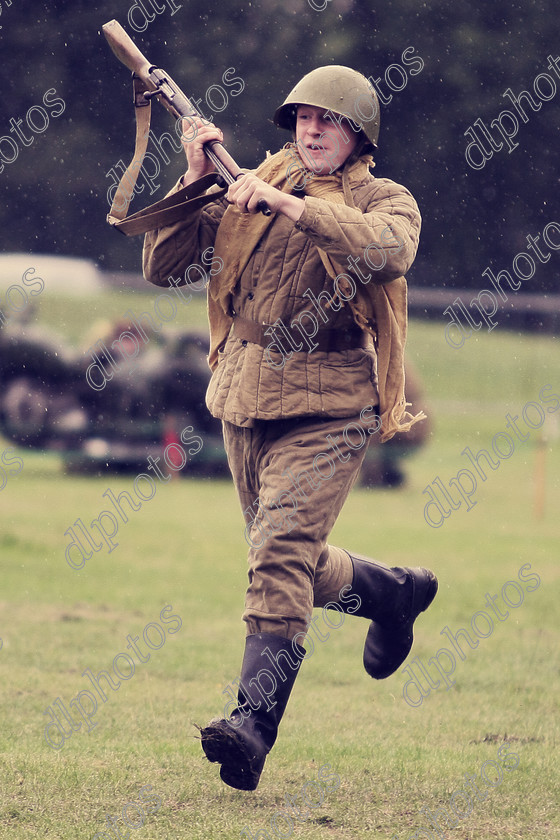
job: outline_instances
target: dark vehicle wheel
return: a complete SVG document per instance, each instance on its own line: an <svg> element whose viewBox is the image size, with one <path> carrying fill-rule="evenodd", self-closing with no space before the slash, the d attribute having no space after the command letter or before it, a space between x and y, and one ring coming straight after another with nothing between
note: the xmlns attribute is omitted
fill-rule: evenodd
<svg viewBox="0 0 560 840"><path fill-rule="evenodd" d="M21 445L34 446L42 444L47 436L47 413L49 400L47 392L36 383L26 378L19 378L12 381L7 385L2 403L3 423L3 431L8 438Z"/></svg>

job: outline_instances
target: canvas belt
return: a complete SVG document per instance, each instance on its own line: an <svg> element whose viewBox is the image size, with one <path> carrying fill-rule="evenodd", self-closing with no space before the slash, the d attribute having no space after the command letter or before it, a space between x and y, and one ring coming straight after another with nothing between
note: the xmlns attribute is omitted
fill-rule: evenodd
<svg viewBox="0 0 560 840"><path fill-rule="evenodd" d="M284 345L287 350L293 350L294 345L302 344L302 333L290 333L294 342L292 345L286 335L286 328L280 329L276 326L258 322L236 315L233 322L232 335L243 341L256 344L273 352L275 348L271 343L284 340ZM352 326L346 329L319 329L316 335L308 337L307 346L296 352L311 352L311 349L323 352L332 352L368 346L369 336L357 326ZM316 345L310 349L310 345Z"/></svg>

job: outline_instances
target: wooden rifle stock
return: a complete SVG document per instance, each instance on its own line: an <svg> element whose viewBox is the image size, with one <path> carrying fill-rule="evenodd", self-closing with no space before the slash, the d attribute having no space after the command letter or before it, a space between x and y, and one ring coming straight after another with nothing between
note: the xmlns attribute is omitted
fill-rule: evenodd
<svg viewBox="0 0 560 840"><path fill-rule="evenodd" d="M138 48L117 20L112 20L102 26L102 30L115 56L130 70L145 81L150 86L149 72L152 66L148 60Z"/></svg>
<svg viewBox="0 0 560 840"><path fill-rule="evenodd" d="M176 119L197 117L204 120L194 105L165 71L152 65L135 44L117 20L112 20L102 26L102 31L116 57L132 72L135 77L145 83L147 90L142 94L147 102L134 104L146 104L154 95ZM214 165L225 185L233 183L244 174L235 161L219 141L212 141L203 145L204 152ZM270 210L265 201L260 201L256 208L265 215L270 215Z"/></svg>

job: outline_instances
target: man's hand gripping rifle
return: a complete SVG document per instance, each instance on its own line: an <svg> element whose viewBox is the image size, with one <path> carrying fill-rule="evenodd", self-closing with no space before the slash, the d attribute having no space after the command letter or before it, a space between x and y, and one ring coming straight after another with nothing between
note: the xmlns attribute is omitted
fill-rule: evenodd
<svg viewBox="0 0 560 840"><path fill-rule="evenodd" d="M137 125L135 154L116 191L107 221L122 233L134 235L172 224L225 192L226 188L244 174L220 141L212 141L204 145L205 153L215 166L217 172L205 176L174 194L127 218L127 211L146 150L149 137L151 99L156 96L160 103L177 119L198 117L204 119L194 105L165 71L151 64L116 20L112 20L101 27L114 54L133 73L134 101ZM209 196L200 194L215 183L225 188L221 193L214 193ZM270 215L270 211L265 201L259 201L258 209L265 215Z"/></svg>

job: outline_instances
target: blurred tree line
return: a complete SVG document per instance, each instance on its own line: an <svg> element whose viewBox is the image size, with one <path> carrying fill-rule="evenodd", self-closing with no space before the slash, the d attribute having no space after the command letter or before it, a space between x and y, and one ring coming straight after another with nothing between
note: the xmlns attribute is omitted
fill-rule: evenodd
<svg viewBox="0 0 560 840"><path fill-rule="evenodd" d="M134 147L134 120L128 71L114 57L100 32L101 24L116 17L152 61L168 70L189 96L203 98L210 85L220 84L225 69L233 67L246 86L214 120L224 129L226 146L242 166L256 166L268 148L275 152L289 137L272 125L271 115L297 80L316 65L347 64L376 79L387 101L391 93L383 75L390 64L403 64L402 52L412 46L425 65L381 109L381 132L375 174L405 184L417 198L424 220L421 248L409 281L419 285L481 288L489 284L481 275L486 267L512 270L512 258L526 247L526 234L539 235L548 222L558 219L558 130L560 114L560 90L535 113L527 107L528 122L519 121L516 150L498 150L480 171L469 167L465 158L467 129L480 117L488 127L504 108L516 113L504 90L532 92L535 76L547 71L547 55L560 55L560 23L554 0L473 2L389 0L373 10L368 0L329 0L320 12L323 2L304 0L143 0L144 18L138 0L29 2L0 0L0 41L3 81L0 133L17 143L18 156L1 171L0 233L2 250L67 254L93 258L104 270L140 270L141 238L125 239L106 225L108 172L120 159L128 163ZM131 212L162 197L184 169L184 156L168 151L170 165L163 165L157 192L150 196L147 189L133 200ZM521 286L524 292L556 289L560 256L555 255ZM155 135L174 131L171 117L156 104L152 124ZM3 139L0 149L4 161L14 155L12 144ZM47 128L37 107L30 114L32 129L26 121L30 108L41 105L50 118ZM45 92L54 88L50 109L42 105ZM57 96L64 101L64 113L52 107ZM399 71L392 71L393 86L399 86Z"/></svg>

